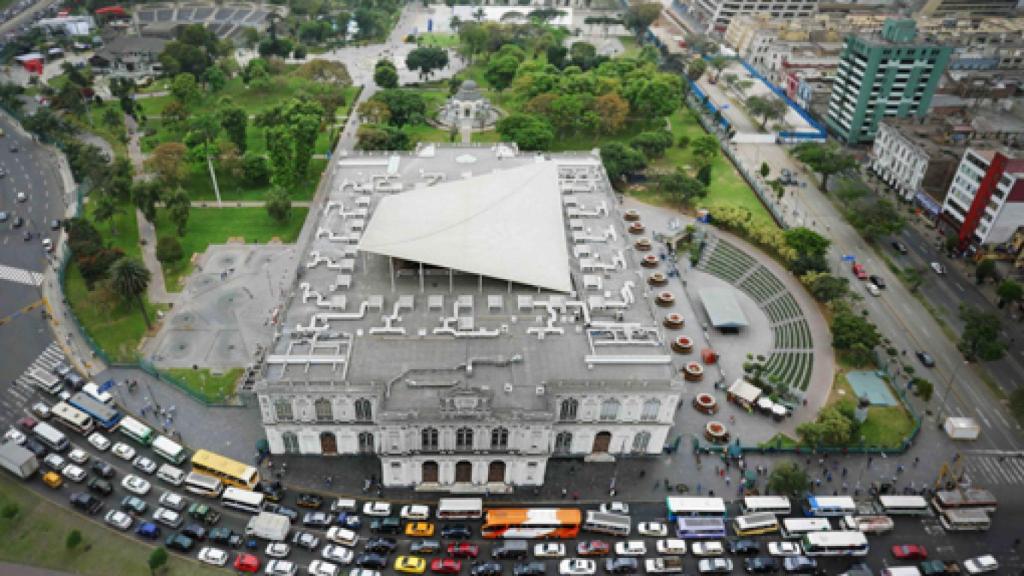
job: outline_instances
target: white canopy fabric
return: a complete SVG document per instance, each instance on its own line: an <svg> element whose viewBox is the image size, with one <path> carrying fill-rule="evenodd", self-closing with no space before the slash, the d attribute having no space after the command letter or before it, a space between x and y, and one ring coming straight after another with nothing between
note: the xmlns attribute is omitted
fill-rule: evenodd
<svg viewBox="0 0 1024 576"><path fill-rule="evenodd" d="M451 181L382 198L374 211L359 243L360 250L562 292L571 291L569 259L556 162L542 162L464 179Z"/></svg>
<svg viewBox="0 0 1024 576"><path fill-rule="evenodd" d="M761 396L761 390L757 387L741 378L735 381L733 385L731 385L727 391L729 394L751 405Z"/></svg>

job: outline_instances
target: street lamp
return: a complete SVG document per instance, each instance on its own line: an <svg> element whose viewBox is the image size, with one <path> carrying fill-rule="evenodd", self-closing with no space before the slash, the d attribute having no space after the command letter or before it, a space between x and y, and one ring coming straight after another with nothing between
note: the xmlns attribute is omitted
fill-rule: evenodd
<svg viewBox="0 0 1024 576"><path fill-rule="evenodd" d="M937 418L937 422L941 423L943 419L948 413L948 409L947 404L950 393L953 388L953 382L959 374L961 369L969 363L965 360L959 363L947 382L947 389L943 396L942 403L940 407L940 414Z"/></svg>

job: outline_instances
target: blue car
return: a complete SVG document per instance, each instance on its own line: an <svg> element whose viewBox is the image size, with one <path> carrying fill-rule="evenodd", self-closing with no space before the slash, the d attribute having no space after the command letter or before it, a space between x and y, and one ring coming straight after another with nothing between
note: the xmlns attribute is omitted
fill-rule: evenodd
<svg viewBox="0 0 1024 576"><path fill-rule="evenodd" d="M154 540L160 537L160 529L156 524L149 522L144 522L138 526L135 532L139 537Z"/></svg>
<svg viewBox="0 0 1024 576"><path fill-rule="evenodd" d="M340 512L336 520L336 524L345 528L356 531L360 530L362 524L360 516L355 514L344 512Z"/></svg>

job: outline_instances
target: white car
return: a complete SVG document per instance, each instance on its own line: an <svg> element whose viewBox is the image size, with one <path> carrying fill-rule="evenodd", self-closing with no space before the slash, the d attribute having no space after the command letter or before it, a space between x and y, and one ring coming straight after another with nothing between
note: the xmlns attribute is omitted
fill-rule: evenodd
<svg viewBox="0 0 1024 576"><path fill-rule="evenodd" d="M691 546L691 551L694 556L721 556L725 552L723 544L719 541L715 540L704 541L694 542Z"/></svg>
<svg viewBox="0 0 1024 576"><path fill-rule="evenodd" d="M931 269L936 273L943 276L946 272L944 265L938 262L931 262L930 265Z"/></svg>
<svg viewBox="0 0 1024 576"><path fill-rule="evenodd" d="M139 456L133 460L132 465L143 472L152 475L156 471L157 465L154 461L144 456Z"/></svg>
<svg viewBox="0 0 1024 576"><path fill-rule="evenodd" d="M321 560L312 560L307 569L309 576L338 576L340 570L337 565Z"/></svg>
<svg viewBox="0 0 1024 576"><path fill-rule="evenodd" d="M864 285L868 293L873 296L880 296L881 293L879 288L873 283L868 282Z"/></svg>
<svg viewBox="0 0 1024 576"><path fill-rule="evenodd" d="M23 192L18 192L16 195L16 201L20 203L21 202L23 202L27 201L27 195Z"/></svg>
<svg viewBox="0 0 1024 576"><path fill-rule="evenodd" d="M104 517L104 521L109 525L114 527L122 531L127 531L131 526L133 522L133 517L119 510L109 510Z"/></svg>
<svg viewBox="0 0 1024 576"><path fill-rule="evenodd" d="M322 558L344 565L348 565L352 562L354 555L352 550L343 546L332 544L328 544L323 549L321 553Z"/></svg>
<svg viewBox="0 0 1024 576"><path fill-rule="evenodd" d="M281 542L270 542L265 549L265 553L268 557L275 558L286 558L290 553L291 549L288 544Z"/></svg>
<svg viewBox="0 0 1024 576"><path fill-rule="evenodd" d="M376 570L361 568L352 568L347 576L381 576L381 572Z"/></svg>
<svg viewBox="0 0 1024 576"><path fill-rule="evenodd" d="M298 566L290 561L277 559L268 562L264 573L269 576L294 576L297 572Z"/></svg>
<svg viewBox="0 0 1024 576"><path fill-rule="evenodd" d="M770 555L775 556L799 556L803 553L799 543L787 541L774 541L768 543L768 550Z"/></svg>
<svg viewBox="0 0 1024 576"><path fill-rule="evenodd" d="M70 460L78 464L84 464L90 459L89 453L82 449L76 447L69 452L68 457Z"/></svg>
<svg viewBox="0 0 1024 576"><path fill-rule="evenodd" d="M413 520L429 520L429 506L423 505L404 505L400 511L400 516L402 519Z"/></svg>
<svg viewBox="0 0 1024 576"><path fill-rule="evenodd" d="M633 540L635 541L627 541L617 542L615 545L615 553L620 556L642 556L646 555L646 546L644 541Z"/></svg>
<svg viewBox="0 0 1024 576"><path fill-rule="evenodd" d="M180 511L184 509L187 503L187 500L174 492L167 491L163 493L159 499L160 504L165 507L176 511Z"/></svg>
<svg viewBox="0 0 1024 576"><path fill-rule="evenodd" d="M114 455L126 461L131 461L136 457L136 452L134 448L122 442L118 442L113 445L112 451Z"/></svg>
<svg viewBox="0 0 1024 576"><path fill-rule="evenodd" d="M732 560L725 558L706 558L699 561L698 566L699 573L705 573L728 574L732 572L733 567Z"/></svg>
<svg viewBox="0 0 1024 576"><path fill-rule="evenodd" d="M86 478L87 474L82 468L74 464L67 464L62 471L62 475L72 482L81 482Z"/></svg>
<svg viewBox="0 0 1024 576"><path fill-rule="evenodd" d="M626 503L618 501L602 503L599 508L602 513L629 514L629 507Z"/></svg>
<svg viewBox="0 0 1024 576"><path fill-rule="evenodd" d="M364 503L363 513L368 516L385 517L391 515L391 510L392 508L390 503L383 501L374 501Z"/></svg>
<svg viewBox="0 0 1024 576"><path fill-rule="evenodd" d="M667 526L665 524L658 522L643 522L638 524L637 530L640 535L652 537L663 537L667 536L668 530Z"/></svg>
<svg viewBox="0 0 1024 576"><path fill-rule="evenodd" d="M685 540L670 538L668 539L660 539L656 541L656 549L659 554L664 555L685 555L687 547Z"/></svg>
<svg viewBox="0 0 1024 576"><path fill-rule="evenodd" d="M11 428L4 435L4 441L12 442L19 445L24 444L26 438L25 434L18 430Z"/></svg>
<svg viewBox="0 0 1024 576"><path fill-rule="evenodd" d="M111 441L98 432L93 432L87 439L90 444L98 450L105 451L111 447Z"/></svg>
<svg viewBox="0 0 1024 576"><path fill-rule="evenodd" d="M565 545L562 543L548 542L550 543L539 543L534 545L534 556L538 558L549 558L564 557L566 550Z"/></svg>
<svg viewBox="0 0 1024 576"><path fill-rule="evenodd" d="M155 510L153 514L153 519L158 522L166 525L172 528L176 528L182 524L182 516L177 512L161 507Z"/></svg>
<svg viewBox="0 0 1024 576"><path fill-rule="evenodd" d="M596 563L593 559L575 558L563 559L559 564L559 573L564 576L589 576L596 573Z"/></svg>
<svg viewBox="0 0 1024 576"><path fill-rule="evenodd" d="M197 558L199 561L210 565L219 566L224 566L227 562L229 558L229 554L225 551L214 547L203 547L198 553Z"/></svg>
<svg viewBox="0 0 1024 576"><path fill-rule="evenodd" d="M54 453L50 453L44 457L43 462L47 467L55 471L61 471L67 464L64 458L58 454Z"/></svg>
<svg viewBox="0 0 1024 576"><path fill-rule="evenodd" d="M994 572L999 569L999 565L996 559L991 555L983 555L977 557L971 558L964 561L964 568L968 574L981 574Z"/></svg>
<svg viewBox="0 0 1024 576"><path fill-rule="evenodd" d="M146 480L133 474L129 474L123 478L121 484L124 489L134 494L141 496L148 494L151 489L151 484Z"/></svg>
<svg viewBox="0 0 1024 576"><path fill-rule="evenodd" d="M49 418L51 414L50 406L42 402L38 402L33 405L31 409L36 415L43 419Z"/></svg>

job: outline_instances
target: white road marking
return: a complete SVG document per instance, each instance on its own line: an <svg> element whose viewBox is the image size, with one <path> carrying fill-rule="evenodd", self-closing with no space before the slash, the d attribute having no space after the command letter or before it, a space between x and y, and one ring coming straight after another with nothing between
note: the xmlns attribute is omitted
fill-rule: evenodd
<svg viewBox="0 0 1024 576"><path fill-rule="evenodd" d="M0 280L6 280L32 286L40 286L44 276L40 273L4 265L0 264Z"/></svg>

